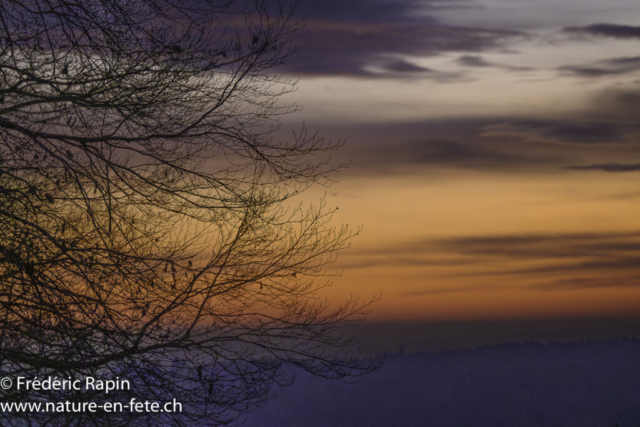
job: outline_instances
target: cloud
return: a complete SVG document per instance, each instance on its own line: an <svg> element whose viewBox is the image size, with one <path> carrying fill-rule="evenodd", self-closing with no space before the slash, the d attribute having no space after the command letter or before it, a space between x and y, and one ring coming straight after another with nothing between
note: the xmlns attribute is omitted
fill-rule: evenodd
<svg viewBox="0 0 640 427"><path fill-rule="evenodd" d="M470 255L486 257L495 257L539 259L580 258L592 256L604 256L611 255L617 252L626 252L633 254L640 249L640 231L631 233L586 233L546 235L542 234L485 236L479 237L466 237L438 240L434 242L438 249L446 253L454 253L460 255Z"/></svg>
<svg viewBox="0 0 640 427"><path fill-rule="evenodd" d="M352 252L337 264L338 268L351 270L354 269L366 269L374 267L397 267L402 268L415 267L461 266L476 263L471 260L432 258L423 257L418 253L410 253L402 249L396 249L390 248L384 253L377 252Z"/></svg>
<svg viewBox="0 0 640 427"><path fill-rule="evenodd" d="M347 252L338 265L345 269L378 267L398 269L399 274L410 272L415 278L417 273L427 283L434 285L447 278L451 286L432 286L404 291L404 296L431 295L458 292L469 292L504 287L530 289L545 291L640 286L640 231L596 233L524 234L475 236L429 239L420 238L400 244Z"/></svg>
<svg viewBox="0 0 640 427"><path fill-rule="evenodd" d="M420 140L399 141L396 136L396 141L377 144L369 143L364 151L361 143L352 147L353 159L351 173L374 173L378 175L382 173L404 173L419 169L424 170L426 165L432 170L436 168L451 168L489 170L497 171L502 170L514 170L537 165L543 161L542 157L529 153L517 153L489 141L483 142L481 138L467 139L435 139L427 138Z"/></svg>
<svg viewBox="0 0 640 427"><path fill-rule="evenodd" d="M514 276L514 282L523 281L531 283L525 287L547 291L591 288L640 286L640 231L626 233L589 233L540 235L540 234L473 237L445 239L433 242L435 250L443 256L460 257L485 267L472 272L451 272L450 277Z"/></svg>
<svg viewBox="0 0 640 427"><path fill-rule="evenodd" d="M516 156L505 153L483 146L479 143L465 143L447 140L426 140L408 144L405 149L413 161L419 163L433 163L441 165L477 165L493 166L500 164L516 163L522 160Z"/></svg>
<svg viewBox="0 0 640 427"><path fill-rule="evenodd" d="M486 291L490 289L498 289L498 286L492 286L485 285L481 286L449 286L437 288L425 289L418 289L402 292L397 296L406 297L432 296L435 295L457 293L464 293L478 291Z"/></svg>
<svg viewBox="0 0 640 427"><path fill-rule="evenodd" d="M519 139L527 142L549 144L578 144L583 145L625 143L629 134L636 127L632 125L622 125L618 123L606 121L581 121L577 120L555 121L522 120L488 125L482 131L482 135L486 137L495 137Z"/></svg>
<svg viewBox="0 0 640 427"><path fill-rule="evenodd" d="M345 161L351 161L350 168L344 172L349 176L414 174L423 176L434 171L457 170L499 173L553 174L568 166L607 163L621 163L640 152L637 136L640 132L640 125L635 122L614 121L591 117L554 120L511 118L487 118L459 117L461 118L408 122L383 122L359 126L334 128L332 138L344 137L348 142L338 156Z"/></svg>
<svg viewBox="0 0 640 427"><path fill-rule="evenodd" d="M298 15L308 20L321 20L337 22L383 22L407 20L415 20L432 22L436 20L428 16L416 16L418 12L430 9L439 9L444 3L433 0L428 1L414 0L305 0L298 5L296 11ZM449 4L465 4L460 1L450 1Z"/></svg>
<svg viewBox="0 0 640 427"><path fill-rule="evenodd" d="M559 67L559 69L562 73L582 77L598 77L627 74L640 71L640 57L622 57L618 58L608 59L599 61L591 65L580 66L572 65Z"/></svg>
<svg viewBox="0 0 640 427"><path fill-rule="evenodd" d="M581 262L568 263L564 265L548 265L531 268L524 268L490 272L484 274L497 275L537 275L535 274L547 275L551 273L570 274L570 275L581 274L599 275L605 280L612 281L611 275L615 274L619 275L626 271L631 271L636 272L640 270L640 257L626 257L618 259L604 259Z"/></svg>
<svg viewBox="0 0 640 427"><path fill-rule="evenodd" d="M454 266L475 264L480 265L489 258L504 258L514 260L531 259L548 259L577 258L608 256L613 258L618 254L630 254L635 259L635 254L640 251L640 231L623 233L578 233L498 235L457 237L437 239L416 239L401 246L368 249L357 251L352 250L348 253L355 256L380 257L386 256L390 259L408 259L412 261L398 263L399 266L419 265Z"/></svg>
<svg viewBox="0 0 640 427"><path fill-rule="evenodd" d="M631 275L629 276L620 278L604 277L576 277L564 279L560 279L548 282L544 282L530 286L530 288L534 289L550 291L557 290L578 290L599 288L622 287L636 287L640 285L640 275Z"/></svg>
<svg viewBox="0 0 640 427"><path fill-rule="evenodd" d="M520 67L503 64L494 63L486 61L485 59L478 55L464 55L459 57L456 62L460 65L465 67L488 68L497 68L506 70L511 71L533 71L534 69L530 67Z"/></svg>
<svg viewBox="0 0 640 427"><path fill-rule="evenodd" d="M611 88L600 91L594 96L592 101L593 109L595 113L608 118L613 122L619 122L622 120L628 120L633 123L638 123L638 118L640 118L640 91L635 85L627 88Z"/></svg>
<svg viewBox="0 0 640 427"><path fill-rule="evenodd" d="M606 163L604 164L576 165L567 166L563 169L576 170L592 170L608 172L631 172L640 171L640 164L614 163Z"/></svg>
<svg viewBox="0 0 640 427"><path fill-rule="evenodd" d="M583 170L631 171L634 158L640 158L640 122L632 115L640 113L640 96L632 92L607 93L606 97L601 93L591 99L582 113L562 119L552 119L512 117L467 117L435 119L423 121L392 121L363 124L324 125L333 132L326 137L346 139L347 143L337 155L340 160L352 163L343 173L350 177L376 175L412 175L424 177L473 173L545 175L562 175L571 170ZM637 111L633 107L638 101Z"/></svg>
<svg viewBox="0 0 640 427"><path fill-rule="evenodd" d="M439 76L437 70L430 70L411 63L406 58L430 57L446 52L478 52L503 47L511 39L525 37L524 33L519 31L452 26L443 24L427 14L431 10L454 6L465 7L469 3L457 1L444 2L439 1L403 0L390 1L374 0L312 0L301 3L299 14L305 21L305 28L296 35L296 42L301 48L283 69L294 74L314 76L334 75L373 78L392 78L405 77L409 74L441 80L450 80L452 76Z"/></svg>
<svg viewBox="0 0 640 427"><path fill-rule="evenodd" d="M484 60L481 56L471 55L463 55L456 61L461 65L471 67L490 67L494 65Z"/></svg>
<svg viewBox="0 0 640 427"><path fill-rule="evenodd" d="M632 65L636 67L640 64L640 57L617 57L619 58L615 58L599 61L606 64L622 66L628 65Z"/></svg>
<svg viewBox="0 0 640 427"><path fill-rule="evenodd" d="M574 27L564 27L563 32L581 35L605 37L627 39L640 39L640 26L634 26L605 23L601 23L597 24L593 24L588 26Z"/></svg>
<svg viewBox="0 0 640 427"><path fill-rule="evenodd" d="M423 67L417 65L403 60L397 60L388 63L384 65L384 69L391 72L404 73L432 73L433 70Z"/></svg>

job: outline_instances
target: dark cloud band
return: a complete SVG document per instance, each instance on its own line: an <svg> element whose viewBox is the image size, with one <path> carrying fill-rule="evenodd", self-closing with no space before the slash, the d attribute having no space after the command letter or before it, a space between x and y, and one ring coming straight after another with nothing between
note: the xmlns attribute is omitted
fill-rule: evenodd
<svg viewBox="0 0 640 427"><path fill-rule="evenodd" d="M563 169L576 170L592 170L608 172L633 172L640 171L640 164L611 163L604 164L577 165L567 166Z"/></svg>
<svg viewBox="0 0 640 427"><path fill-rule="evenodd" d="M587 26L577 27L568 27L564 28L564 32L569 33L583 35L606 37L616 38L631 39L636 38L640 39L640 26L634 26L605 23L600 23Z"/></svg>
<svg viewBox="0 0 640 427"><path fill-rule="evenodd" d="M426 13L430 10L444 6L444 2L411 0L381 1L369 0L331 0L327 2L310 1L302 3L298 14L306 20L305 28L295 38L301 48L284 69L294 74L315 76L336 75L356 77L405 77L409 74L420 77L446 80L447 76L409 62L405 58L434 56L444 52L478 52L503 47L508 40L524 36L524 32L509 30L462 27L445 25ZM462 6L465 2L447 1L446 6Z"/></svg>

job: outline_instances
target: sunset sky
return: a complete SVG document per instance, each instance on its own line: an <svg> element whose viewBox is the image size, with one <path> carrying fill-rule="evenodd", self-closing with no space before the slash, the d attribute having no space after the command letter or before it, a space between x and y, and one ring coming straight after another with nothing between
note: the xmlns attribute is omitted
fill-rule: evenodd
<svg viewBox="0 0 640 427"><path fill-rule="evenodd" d="M345 271L330 293L332 299L354 293L366 298L381 293L383 299L372 308L371 321L405 321L622 316L640 315L640 3L636 0L433 0L309 0L302 2L298 14L307 24L294 40L302 47L285 68L288 75L299 78L298 91L289 97L304 106L304 110L285 119L287 126L304 122L328 138L348 141L338 157L352 160L351 166L336 177L340 181L327 190L329 203L339 207L335 220L364 228L350 249L341 253L337 266Z"/></svg>

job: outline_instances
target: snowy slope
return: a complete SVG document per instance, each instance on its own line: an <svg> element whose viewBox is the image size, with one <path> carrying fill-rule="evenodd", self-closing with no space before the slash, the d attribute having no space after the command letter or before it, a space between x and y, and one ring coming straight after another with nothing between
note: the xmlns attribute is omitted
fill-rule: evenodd
<svg viewBox="0 0 640 427"><path fill-rule="evenodd" d="M423 426L560 427L625 427L640 427L640 341L618 341L560 344L509 344L470 350L388 356L384 367L354 384L318 380L300 373L295 384L265 407L249 415L245 425L251 427Z"/></svg>

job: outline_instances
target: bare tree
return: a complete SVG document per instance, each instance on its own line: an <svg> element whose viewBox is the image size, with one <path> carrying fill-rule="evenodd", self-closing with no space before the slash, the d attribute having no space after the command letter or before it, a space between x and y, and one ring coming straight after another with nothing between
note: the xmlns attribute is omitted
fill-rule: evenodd
<svg viewBox="0 0 640 427"><path fill-rule="evenodd" d="M263 0L241 2L222 0L1 0L0 11L0 375L6 377L128 379L131 389L110 392L84 390L0 390L1 401L142 401L180 401L183 412L12 412L1 413L2 425L123 425L134 420L141 425L218 425L233 422L239 415L264 403L292 379L282 364L292 364L325 378L346 378L369 372L378 362L351 350L351 340L336 331L339 323L361 319L368 304L354 298L333 309L317 297L320 289L328 284L325 268L353 233L331 225L331 211L322 203L316 207L295 204L295 197L314 184L327 184L334 169L326 154L340 146L303 130L285 142L275 137L279 117L298 108L279 101L296 83L271 72L291 55L290 39L301 24L292 17L294 6Z"/></svg>

